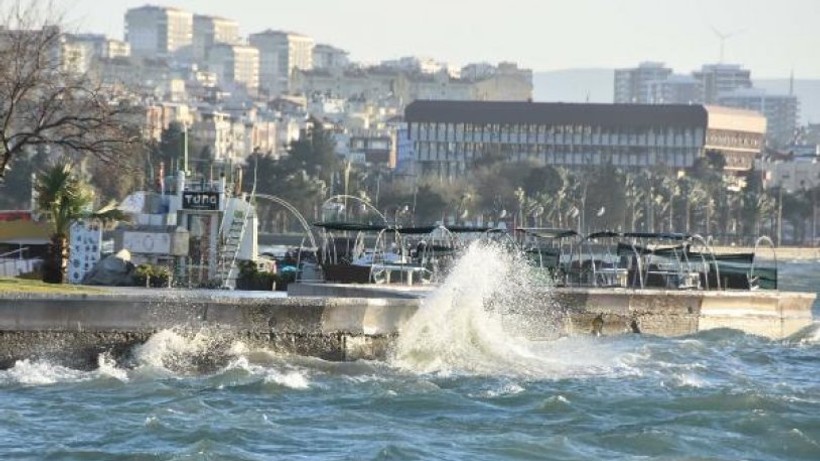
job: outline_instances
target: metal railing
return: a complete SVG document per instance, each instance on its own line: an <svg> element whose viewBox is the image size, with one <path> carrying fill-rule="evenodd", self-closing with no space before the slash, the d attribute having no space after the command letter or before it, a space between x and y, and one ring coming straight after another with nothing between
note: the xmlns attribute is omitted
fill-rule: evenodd
<svg viewBox="0 0 820 461"><path fill-rule="evenodd" d="M24 258L24 254L29 250L29 247L23 247L6 253L0 254L0 277L16 277L21 274L34 271L42 261L40 258ZM15 255L17 257L11 257Z"/></svg>

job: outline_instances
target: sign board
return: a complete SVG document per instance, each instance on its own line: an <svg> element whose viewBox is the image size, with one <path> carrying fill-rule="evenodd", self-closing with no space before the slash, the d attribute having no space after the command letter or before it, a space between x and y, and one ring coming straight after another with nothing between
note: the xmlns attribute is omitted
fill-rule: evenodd
<svg viewBox="0 0 820 461"><path fill-rule="evenodd" d="M101 258L101 249L102 231L101 227L98 223L91 221L84 221L80 220L71 224L69 236L70 247L69 254L68 279L69 283L76 284L81 283L86 274L98 263Z"/></svg>
<svg viewBox="0 0 820 461"><path fill-rule="evenodd" d="M135 232L127 231L123 233L123 247L133 253L140 254L160 254L164 255L171 254L171 238L168 233L150 232Z"/></svg>
<svg viewBox="0 0 820 461"><path fill-rule="evenodd" d="M219 211L219 192L183 192L182 201L182 208L188 210L200 210Z"/></svg>

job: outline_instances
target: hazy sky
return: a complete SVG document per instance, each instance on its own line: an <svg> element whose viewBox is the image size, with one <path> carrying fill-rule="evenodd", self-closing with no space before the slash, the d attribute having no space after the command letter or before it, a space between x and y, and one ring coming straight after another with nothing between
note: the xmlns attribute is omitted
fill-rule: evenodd
<svg viewBox="0 0 820 461"><path fill-rule="evenodd" d="M511 60L537 71L597 67L631 67L642 61L663 61L680 73L687 73L703 64L719 61L720 40L713 29L732 36L725 40L725 62L740 63L751 69L753 77L786 77L793 68L797 78L820 78L820 0L402 0L155 0L153 4L175 6L197 13L221 16L237 20L243 36L268 28L298 31L349 51L353 60L371 62L408 55L426 56L460 65L469 62ZM123 20L126 9L146 4L145 0L53 0L58 7L64 9L74 28L123 38Z"/></svg>

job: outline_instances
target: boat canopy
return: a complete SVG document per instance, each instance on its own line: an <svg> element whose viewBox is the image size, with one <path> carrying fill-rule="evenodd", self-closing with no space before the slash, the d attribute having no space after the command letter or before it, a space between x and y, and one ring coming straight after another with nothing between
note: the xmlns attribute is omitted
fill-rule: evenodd
<svg viewBox="0 0 820 461"><path fill-rule="evenodd" d="M443 227L452 233L482 233L488 231L490 227L452 226L431 226L409 227L399 227L382 224L370 224L350 222L317 222L312 225L331 231L375 232L380 232L384 230L393 231L402 234L428 234L439 228Z"/></svg>
<svg viewBox="0 0 820 461"><path fill-rule="evenodd" d="M523 228L519 227L514 231L546 239L558 239L577 236L580 236L575 230L555 228Z"/></svg>

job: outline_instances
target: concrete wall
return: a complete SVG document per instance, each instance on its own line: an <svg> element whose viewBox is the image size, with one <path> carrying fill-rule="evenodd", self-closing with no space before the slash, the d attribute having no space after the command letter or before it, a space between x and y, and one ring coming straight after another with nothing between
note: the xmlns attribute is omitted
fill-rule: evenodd
<svg viewBox="0 0 820 461"><path fill-rule="evenodd" d="M211 357L226 357L219 352L237 340L278 352L315 356L330 360L378 359L384 357L403 324L417 311L421 301L396 288L315 284L309 291L326 297L272 297L268 294L198 290L111 289L95 295L0 294L0 368L11 367L18 359L45 358L80 368L94 368L100 354L105 353L126 361L134 346L141 344L159 330L174 329L188 335L208 330L214 338ZM505 314L505 324L527 327L522 333L534 339L552 339L557 324L561 334L618 334L635 332L664 336L680 336L714 328L731 328L774 338L782 338L812 324L811 307L815 294L757 291L681 291L562 288L545 292L543 309ZM415 296L424 296L431 288L414 290ZM358 297L339 297L352 294Z"/></svg>
<svg viewBox="0 0 820 461"><path fill-rule="evenodd" d="M16 360L28 358L54 359L80 368L95 367L99 353L109 352L117 358L125 357L134 346L142 343L159 330L171 329L191 333L207 330L227 343L238 340L280 352L316 356L331 360L347 360L383 357L400 324L413 314L418 305L418 299L392 300L345 298L277 298L249 297L221 292L188 292L176 290L131 290L124 292L96 295L0 295L0 368L11 367Z"/></svg>

